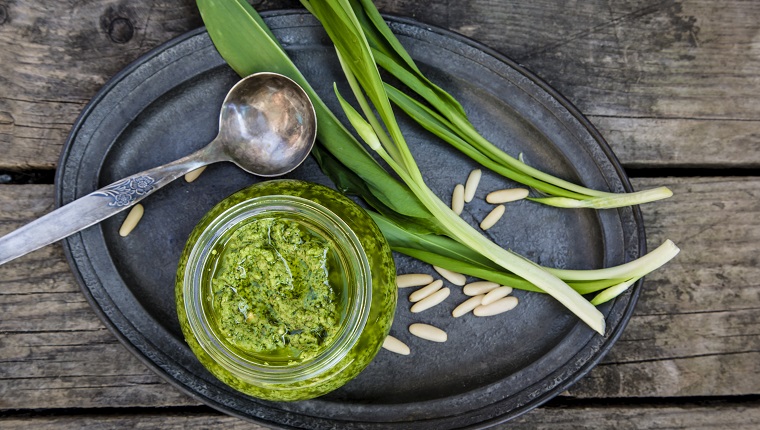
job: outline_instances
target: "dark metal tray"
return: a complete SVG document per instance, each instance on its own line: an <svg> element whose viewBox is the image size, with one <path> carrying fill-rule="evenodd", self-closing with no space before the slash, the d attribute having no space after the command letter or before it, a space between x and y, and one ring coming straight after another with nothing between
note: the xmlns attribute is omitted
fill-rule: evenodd
<svg viewBox="0 0 760 430"><path fill-rule="evenodd" d="M521 304L510 313L488 318L451 318L450 311L465 298L457 287L445 303L420 314L410 314L407 290L402 290L392 333L409 344L413 354L404 357L383 350L361 375L341 389L317 399L292 403L265 402L240 394L216 380L199 363L183 341L174 305L174 278L180 252L191 229L205 212L230 193L260 180L229 165L213 165L193 184L177 181L144 200L146 213L137 229L125 239L117 235L124 213L67 239L64 244L68 259L91 305L121 341L147 365L183 391L214 408L270 426L290 428L436 428L483 427L507 420L539 405L566 389L594 366L619 336L632 312L641 284L604 307L608 330L606 336L598 336L547 295L516 292ZM130 174L174 160L206 144L216 134L218 110L227 90L239 79L217 54L206 32L200 28L151 51L110 80L81 114L64 148L55 181L59 206ZM460 100L482 133L515 156L521 152L529 164L599 190L631 191L628 180L607 144L576 108L547 85L510 60L462 36L395 17L389 23L422 69ZM637 208L598 211L554 209L525 201L509 204L505 218L487 233L493 240L544 265L571 268L595 268L624 262L644 253L645 242L642 218ZM316 90L339 113L331 88L333 81L343 82L332 48L318 23L304 12L278 11L263 16ZM475 164L402 118L401 124L430 187L448 203L454 184L463 182ZM488 191L514 185L485 171L476 199L465 207L464 218L475 224L491 209L482 198ZM406 330L412 322L426 322L446 329L450 341L440 344L414 338ZM331 185L311 158L289 177ZM398 272L432 272L429 266L398 255Z"/></svg>

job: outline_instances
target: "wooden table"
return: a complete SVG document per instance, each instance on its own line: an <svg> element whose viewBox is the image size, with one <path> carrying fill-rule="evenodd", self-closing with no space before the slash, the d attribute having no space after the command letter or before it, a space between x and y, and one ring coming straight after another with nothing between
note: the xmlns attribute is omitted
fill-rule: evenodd
<svg viewBox="0 0 760 430"><path fill-rule="evenodd" d="M670 200L642 207L651 246L671 237L683 250L676 260L647 279L637 309L625 332L601 364L563 395L513 422L516 428L542 428L557 425L570 428L756 428L760 423L760 169L760 1L624 0L615 1L515 0L416 1L382 0L377 3L383 12L406 16L470 36L511 57L542 77L579 107L606 138L630 174L636 189L665 184L676 193ZM90 309L70 271L59 245L52 245L0 267L0 428L166 428L207 427L250 428L248 423L217 413L171 387L127 352ZM60 150L77 115L107 79L146 51L203 23L192 1L41 0L0 0L0 235L53 209L53 176ZM297 2L256 1L258 10L298 6Z"/></svg>

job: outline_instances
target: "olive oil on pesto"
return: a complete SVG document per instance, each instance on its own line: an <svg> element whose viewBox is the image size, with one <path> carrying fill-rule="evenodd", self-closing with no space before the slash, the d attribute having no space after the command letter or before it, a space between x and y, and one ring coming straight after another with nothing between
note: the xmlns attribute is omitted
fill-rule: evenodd
<svg viewBox="0 0 760 430"><path fill-rule="evenodd" d="M270 213L266 218L256 218L238 227L215 247L208 269L211 273L211 303L212 317L222 338L241 354L251 356L274 365L288 365L306 361L318 355L334 338L340 325L343 309L343 291L346 282L336 254L327 240L308 225L297 219L274 216Z"/></svg>

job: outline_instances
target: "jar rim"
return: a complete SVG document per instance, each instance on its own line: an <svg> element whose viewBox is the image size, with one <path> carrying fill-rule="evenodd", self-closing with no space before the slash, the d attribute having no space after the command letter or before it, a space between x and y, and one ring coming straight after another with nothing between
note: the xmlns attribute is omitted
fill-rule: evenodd
<svg viewBox="0 0 760 430"><path fill-rule="evenodd" d="M313 378L328 370L341 361L356 344L368 320L372 295L371 269L364 249L357 235L340 217L319 203L293 195L268 195L250 198L230 206L214 217L198 236L190 251L184 273L183 291L184 302L190 328L201 347L215 362L240 378L251 383L286 384ZM346 304L337 335L316 356L302 363L285 366L267 366L256 363L230 349L214 332L204 310L203 287L203 270L212 255L211 251L226 233L252 218L273 213L298 215L320 225L323 231L331 235L328 241L335 246L337 252L342 255L352 272L345 287Z"/></svg>

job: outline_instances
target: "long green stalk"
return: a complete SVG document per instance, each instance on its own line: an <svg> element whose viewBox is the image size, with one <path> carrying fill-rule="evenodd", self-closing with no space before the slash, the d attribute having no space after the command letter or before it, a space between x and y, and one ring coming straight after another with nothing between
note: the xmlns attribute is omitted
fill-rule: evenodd
<svg viewBox="0 0 760 430"><path fill-rule="evenodd" d="M412 191L432 214L440 219L445 219L444 227L448 235L480 253L485 257L507 270L517 275L551 295L597 332L604 335L605 327L604 317L597 309L561 280L531 261L502 248L483 236L457 215L423 184L406 182ZM406 172L380 147L378 138L372 135L370 123L362 123L358 112L350 113L352 108L341 98L341 103L346 111L349 120L368 145L375 149L403 180L411 182L411 176Z"/></svg>
<svg viewBox="0 0 760 430"><path fill-rule="evenodd" d="M448 235L478 252L500 266L532 283L554 297L593 329L601 334L605 331L605 318L597 309L565 283L533 262L502 248L482 235L444 204L422 181L422 176L411 154L393 114L387 94L367 41L362 33L357 20L347 0L323 1L303 1L322 23L335 46L348 81L367 118L375 115L364 98L363 89L381 118L399 157L394 159L381 143L387 140L378 136L386 132L373 121L366 121L338 94L342 106L349 120L364 141L384 159L425 207L439 220Z"/></svg>
<svg viewBox="0 0 760 430"><path fill-rule="evenodd" d="M369 213L378 225L394 250L434 265L475 277L496 282L516 288L531 291L544 292L539 288L514 274L505 271L480 254L452 239L438 235L425 232L416 232L408 228L408 224L403 228L389 218L373 212ZM544 268L565 282L580 294L588 294L615 287L632 279L637 280L657 269L675 257L680 251L671 240L666 240L663 244L647 254L633 261L616 266L600 269L570 270L566 269ZM625 289L619 289L618 294L622 293Z"/></svg>
<svg viewBox="0 0 760 430"><path fill-rule="evenodd" d="M426 129L453 146L472 159L487 168L508 178L544 193L565 198L574 201L582 201L586 196L540 180L505 166L491 159L451 130L452 125L437 112L390 85L386 84L386 90L389 96L394 102L398 106L419 124Z"/></svg>
<svg viewBox="0 0 760 430"><path fill-rule="evenodd" d="M486 279L496 278L515 287L552 294L593 328L603 334L604 318L581 294L600 292L594 299L594 304L613 298L629 285L646 272L667 260L667 254L653 259L646 264L630 263L625 269L611 268L596 271L548 270L518 255L505 250L484 237L449 209L425 184L395 119L389 97L394 92L381 79L372 55L373 51L363 31L368 22L383 21L380 16L354 15L351 5L358 5L355 0L303 1L307 8L324 23L335 43L345 74L364 116L338 95L350 122L370 148L383 158L403 182L398 181L379 164L334 116L286 55L282 47L257 13L243 0L198 0L198 6L213 42L225 60L242 76L259 71L273 71L287 75L303 86L314 102L319 122L319 143L313 152L321 167L342 191L359 195L382 215L377 215L394 227L383 228L383 221L378 223L394 249L457 271ZM406 64L445 105L447 110L466 118L463 109L453 98L425 78L406 54L393 51L396 61ZM424 106L418 110L444 126L452 140L473 153L472 157L494 166L495 162L452 131L451 120ZM549 194L572 200L583 200L583 195L557 187L558 192ZM510 171L511 175L526 181L541 181L520 172Z"/></svg>
<svg viewBox="0 0 760 430"><path fill-rule="evenodd" d="M304 88L313 102L317 114L318 124L318 143L323 146L343 164L353 171L360 172L371 193L390 208L397 212L413 218L429 219L430 215L406 186L390 176L358 142L328 108L284 51L274 35L254 9L244 0L197 0L198 7L211 39L222 57L241 77L263 71L280 73L291 78Z"/></svg>
<svg viewBox="0 0 760 430"><path fill-rule="evenodd" d="M472 124L459 103L449 94L431 82L419 69L385 22L371 0L351 0L350 4L356 14L372 50L376 64L386 70L428 103L431 109L438 112L446 121L439 124L444 126L448 134L454 134L485 157L500 165L502 169L493 169L491 163L480 163L498 173L532 187L541 192L550 195L548 199L534 197L533 201L553 206L571 208L587 207L592 208L613 208L639 204L671 197L672 193L666 186L640 192L618 194L590 189L556 177L532 167L507 154L480 134ZM472 152L465 152L462 145L458 145L442 134L441 128L431 128L430 124L408 109L416 107L399 97L400 93L390 93L391 99L424 127L469 156ZM525 177L531 178L530 183L523 181ZM504 169L512 171L506 174Z"/></svg>
<svg viewBox="0 0 760 430"><path fill-rule="evenodd" d="M654 250L634 261L618 266L603 269L587 270L546 269L555 275L565 280L582 281L587 281L599 279L611 279L620 278L624 279L641 277L659 268L666 262L675 257L681 251L671 240L667 240Z"/></svg>

